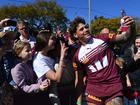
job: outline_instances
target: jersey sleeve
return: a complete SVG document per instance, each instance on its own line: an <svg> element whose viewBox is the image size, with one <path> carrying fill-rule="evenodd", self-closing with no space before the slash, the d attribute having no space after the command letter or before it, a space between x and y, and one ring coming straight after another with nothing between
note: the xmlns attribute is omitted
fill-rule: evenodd
<svg viewBox="0 0 140 105"><path fill-rule="evenodd" d="M116 38L116 34L110 33L107 33L98 35L97 36L96 38L99 38L105 41L110 43L114 42Z"/></svg>
<svg viewBox="0 0 140 105"><path fill-rule="evenodd" d="M74 71L82 70L82 66L79 60L78 59L78 52L80 51L77 51L74 56L73 59L73 67Z"/></svg>

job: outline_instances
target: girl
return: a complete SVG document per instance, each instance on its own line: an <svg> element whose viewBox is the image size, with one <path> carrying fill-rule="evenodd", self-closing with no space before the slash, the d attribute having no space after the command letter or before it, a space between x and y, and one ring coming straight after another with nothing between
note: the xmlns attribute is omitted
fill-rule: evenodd
<svg viewBox="0 0 140 105"><path fill-rule="evenodd" d="M33 70L31 61L32 59L31 48L29 43L27 42L23 42L19 40L15 43L14 48L14 50L19 62L11 71L12 76L13 80L19 89L20 91L21 89L20 93L25 92L23 93L38 93L40 91L44 91L48 88L49 84L49 81L46 79L40 83L41 82L36 82L36 76ZM32 105L27 100L24 102L28 102L29 105ZM20 99L18 99L16 100L20 102L21 105ZM31 100L28 96L28 99L30 99L30 102L32 101ZM22 97L18 97L16 98L20 98ZM40 104L34 103L38 105ZM33 95L35 96L37 94ZM18 105L20 103L16 104ZM32 100L35 101L37 100ZM25 103L23 104L25 105Z"/></svg>
<svg viewBox="0 0 140 105"><path fill-rule="evenodd" d="M42 31L37 35L36 44L36 49L37 53L34 59L33 64L34 69L38 77L38 79L42 81L43 80L46 78L47 78L54 82L53 83L50 88L49 96L51 101L53 105L57 105L60 104L59 100L57 95L56 82L59 82L61 78L63 70L64 70L64 59L66 54L67 48L64 43L62 44L61 42L61 50L59 62L59 65L56 71L54 69L55 62L54 58L55 46L56 41L52 35L51 37L51 33L46 31Z"/></svg>

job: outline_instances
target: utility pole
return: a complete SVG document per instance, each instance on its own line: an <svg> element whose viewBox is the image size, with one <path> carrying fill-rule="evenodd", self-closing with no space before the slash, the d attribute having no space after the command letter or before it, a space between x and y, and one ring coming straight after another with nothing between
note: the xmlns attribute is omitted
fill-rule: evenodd
<svg viewBox="0 0 140 105"><path fill-rule="evenodd" d="M88 15L89 21L88 25L89 23L89 29L91 33L91 0L88 0L88 8L89 6L88 10L88 13L89 17Z"/></svg>

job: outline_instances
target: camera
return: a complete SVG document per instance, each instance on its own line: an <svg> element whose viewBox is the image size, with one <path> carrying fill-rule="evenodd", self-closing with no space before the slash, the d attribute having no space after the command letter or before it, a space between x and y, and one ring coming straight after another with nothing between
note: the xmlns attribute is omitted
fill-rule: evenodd
<svg viewBox="0 0 140 105"><path fill-rule="evenodd" d="M16 26L17 24L17 22L13 20L7 20L7 26Z"/></svg>
<svg viewBox="0 0 140 105"><path fill-rule="evenodd" d="M137 52L140 53L140 47L136 47L135 45L134 50L135 55Z"/></svg>
<svg viewBox="0 0 140 105"><path fill-rule="evenodd" d="M68 47L69 47L68 43L65 39L65 38L61 36L62 37L57 37L59 38L57 39L63 43L65 43L65 46Z"/></svg>
<svg viewBox="0 0 140 105"><path fill-rule="evenodd" d="M140 53L140 46L138 49L137 47L137 52Z"/></svg>
<svg viewBox="0 0 140 105"><path fill-rule="evenodd" d="M121 25L120 31L121 29L122 32L126 32L128 30L128 26L124 25L125 21L123 18L125 15L126 17L126 13L123 9L121 12L121 15L122 17L120 21Z"/></svg>

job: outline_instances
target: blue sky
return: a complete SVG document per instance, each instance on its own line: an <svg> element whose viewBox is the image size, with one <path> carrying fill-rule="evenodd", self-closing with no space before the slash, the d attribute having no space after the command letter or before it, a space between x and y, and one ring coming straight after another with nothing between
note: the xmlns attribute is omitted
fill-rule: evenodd
<svg viewBox="0 0 140 105"><path fill-rule="evenodd" d="M95 15L96 16L105 16L106 18L110 18L119 17L121 9L124 9L126 11L127 15L138 17L140 17L140 0L91 0L91 19L93 19ZM64 8L66 12L66 16L71 20L72 20L77 16L81 16L85 18L88 22L88 0L56 0L57 3ZM12 4L16 4L19 5L35 1L33 0L1 0L0 6Z"/></svg>

